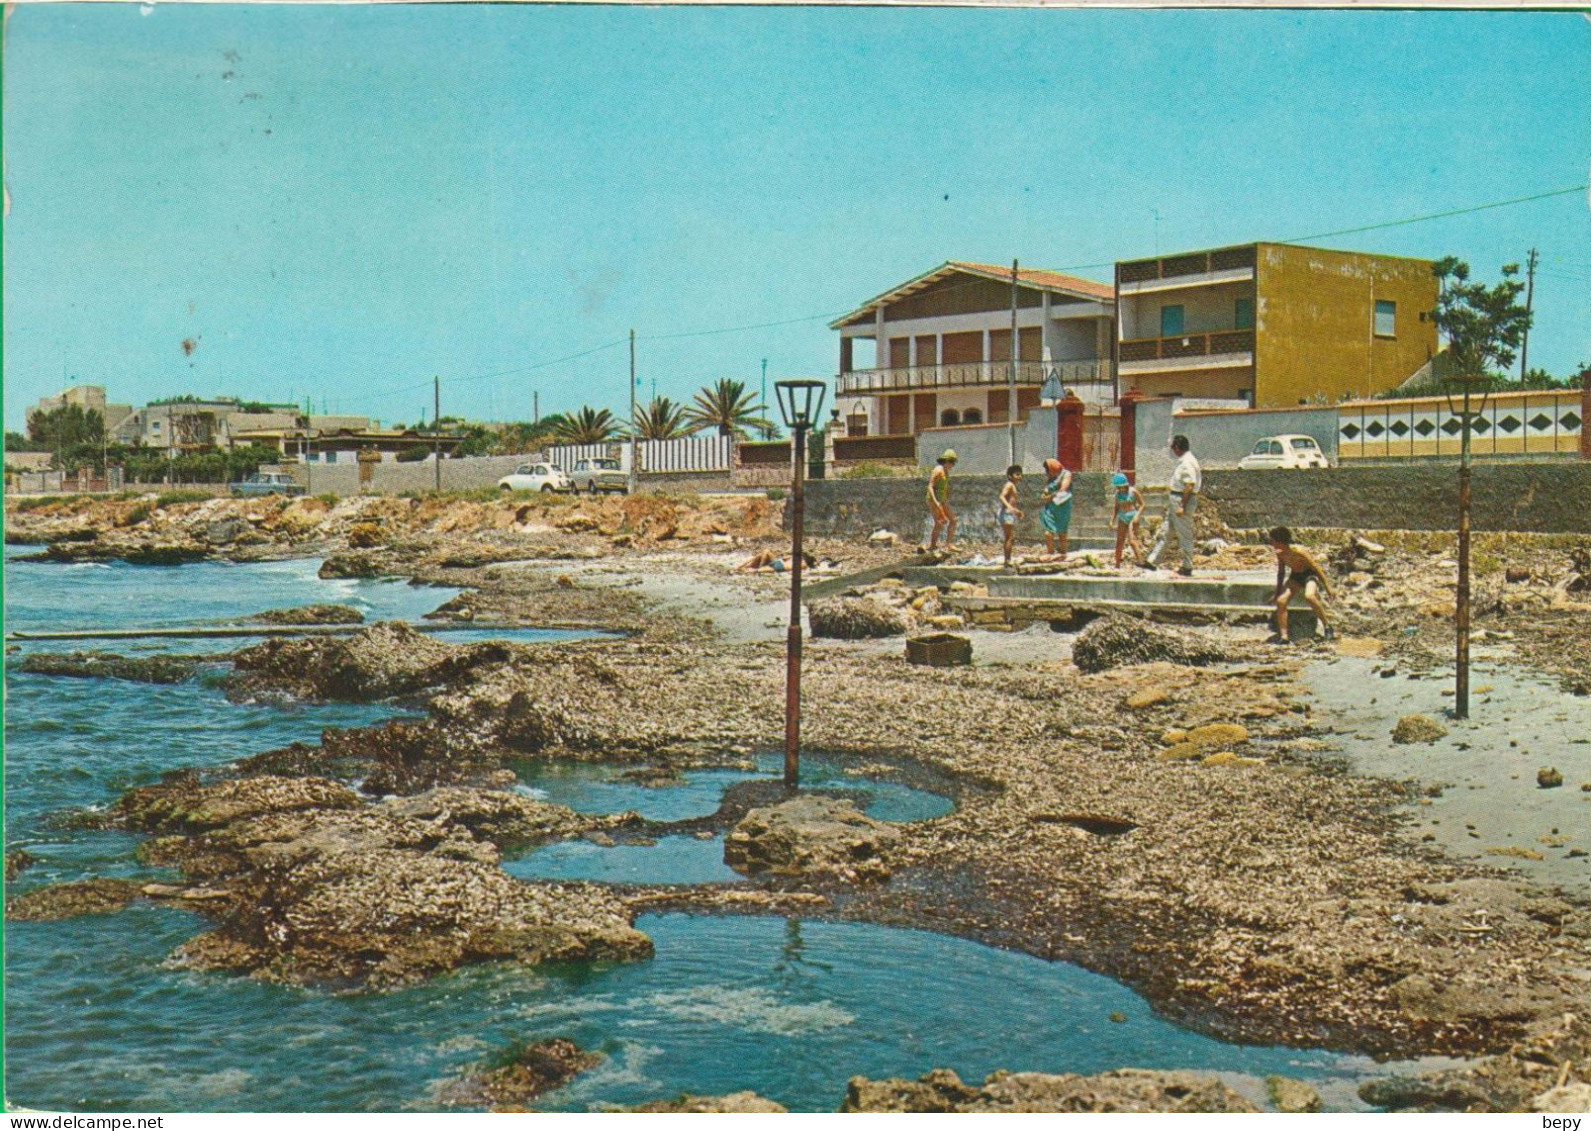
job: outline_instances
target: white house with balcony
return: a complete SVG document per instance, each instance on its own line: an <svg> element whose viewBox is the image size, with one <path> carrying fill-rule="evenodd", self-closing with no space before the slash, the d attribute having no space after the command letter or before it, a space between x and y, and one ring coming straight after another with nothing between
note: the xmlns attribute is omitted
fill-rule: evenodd
<svg viewBox="0 0 1591 1131"><path fill-rule="evenodd" d="M829 325L841 335L836 405L846 436L915 436L927 428L1008 422L1013 378L1017 416L1023 420L1040 402L1040 390L1051 376L1086 400L1108 399L1112 390L1111 351L1114 338L1114 287L1051 271L1011 268L953 260L877 296ZM1013 367L1012 306L1015 310L1016 359Z"/></svg>

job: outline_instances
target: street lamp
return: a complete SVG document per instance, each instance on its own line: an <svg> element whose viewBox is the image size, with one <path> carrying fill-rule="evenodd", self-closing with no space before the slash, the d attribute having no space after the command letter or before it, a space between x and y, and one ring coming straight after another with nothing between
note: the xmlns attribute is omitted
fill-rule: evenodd
<svg viewBox="0 0 1591 1131"><path fill-rule="evenodd" d="M1462 386L1462 406L1456 405L1454 393L1450 390L1446 395L1449 414L1461 413L1461 445L1459 475L1457 550L1458 570L1455 613L1455 688L1453 715L1458 719L1469 718L1471 609L1470 559L1471 527L1471 481L1470 458L1472 428L1475 418L1485 411L1487 392L1482 389L1479 406L1472 410L1471 391L1475 375L1466 373L1460 379Z"/></svg>
<svg viewBox="0 0 1591 1131"><path fill-rule="evenodd" d="M787 680L784 785L792 790L798 783L800 712L800 675L802 640L801 613L802 550L804 509L803 488L806 458L806 435L818 419L827 386L827 382L816 380L787 380L774 383L782 420L793 436L791 594L790 616L787 632Z"/></svg>

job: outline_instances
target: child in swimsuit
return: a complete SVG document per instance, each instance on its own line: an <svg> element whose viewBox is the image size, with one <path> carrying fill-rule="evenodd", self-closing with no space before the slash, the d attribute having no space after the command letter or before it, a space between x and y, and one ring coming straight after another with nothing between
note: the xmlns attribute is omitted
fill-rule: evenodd
<svg viewBox="0 0 1591 1131"><path fill-rule="evenodd" d="M1022 512L1018 504L1017 487L1022 477L1022 467L1013 464L1007 468L1007 482L1002 485L998 503L997 520L1003 536L1004 564L1008 569L1011 565L1015 534L1015 525Z"/></svg>
<svg viewBox="0 0 1591 1131"><path fill-rule="evenodd" d="M1288 643L1288 605L1291 598L1301 593L1319 620L1324 641L1332 641L1335 635L1319 595L1322 591L1328 598L1332 593L1324 572L1310 554L1291 545L1291 533L1287 527L1275 527L1268 534L1278 565L1276 592L1274 600L1277 609L1276 620L1277 631L1267 643Z"/></svg>
<svg viewBox="0 0 1591 1131"><path fill-rule="evenodd" d="M1119 472L1112 477L1112 486L1116 489L1112 522L1115 528L1116 540L1114 562L1116 568L1120 567L1125 546L1130 545L1139 564L1143 564L1144 552L1138 537L1138 522L1143 506L1143 500L1136 487L1131 485L1126 474Z"/></svg>

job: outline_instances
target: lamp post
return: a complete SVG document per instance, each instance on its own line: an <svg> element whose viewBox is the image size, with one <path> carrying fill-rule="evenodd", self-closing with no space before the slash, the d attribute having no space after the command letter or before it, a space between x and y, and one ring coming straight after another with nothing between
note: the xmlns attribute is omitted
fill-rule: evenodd
<svg viewBox="0 0 1591 1131"><path fill-rule="evenodd" d="M1455 601L1455 682L1453 716L1457 719L1469 718L1471 610L1470 557L1471 529L1471 480L1470 457L1472 425L1475 417L1485 410L1487 395L1482 391L1479 408L1472 411L1471 390L1473 375L1465 374L1461 379L1463 383L1461 445L1459 475L1457 549L1458 574ZM1455 410L1454 398L1450 391L1447 398L1450 415Z"/></svg>
<svg viewBox="0 0 1591 1131"><path fill-rule="evenodd" d="M801 600L804 499L803 488L806 458L806 435L818 419L827 384L818 380L789 380L776 382L775 386L781 417L793 436L791 589L790 617L787 632L787 672L785 749L783 782L791 790L799 783L800 679L802 645Z"/></svg>

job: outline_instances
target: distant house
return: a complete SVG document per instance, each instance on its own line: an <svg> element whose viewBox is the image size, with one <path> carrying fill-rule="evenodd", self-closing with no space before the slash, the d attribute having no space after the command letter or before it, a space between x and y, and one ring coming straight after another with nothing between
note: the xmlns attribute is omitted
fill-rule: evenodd
<svg viewBox="0 0 1591 1131"><path fill-rule="evenodd" d="M1317 400L1334 401L1393 389L1426 365L1438 349L1436 326L1430 316L1439 294L1431 261L1270 243L1256 243L1117 263L1114 301L1119 328L1117 371L1121 390L1160 396L1244 400L1256 407L1279 407Z"/></svg>
<svg viewBox="0 0 1591 1131"><path fill-rule="evenodd" d="M31 419L34 415L51 411L70 404L100 413L108 436L133 413L132 405L108 403L105 386L81 385L67 388L54 396L42 398L27 410L26 416Z"/></svg>
<svg viewBox="0 0 1591 1131"><path fill-rule="evenodd" d="M447 434L437 437L410 429L382 429L365 417L339 416L311 416L284 414L237 414L229 420L229 439L232 446L253 444L274 448L283 459L313 463L354 463L362 453L389 461L416 449L428 453L438 448L444 456L450 455L463 439L459 436Z"/></svg>
<svg viewBox="0 0 1591 1131"><path fill-rule="evenodd" d="M835 409L840 413L846 435L914 435L929 427L1007 422L1011 378L1013 285L1010 268L951 260L926 273L889 289L829 325L841 335ZM1114 287L1046 270L1019 269L1015 289L1017 352L1015 377L1018 416L1022 419L1040 402L1040 390L1050 375L1069 386L1097 386L1110 382ZM873 364L860 369L853 364L858 340L872 344Z"/></svg>

